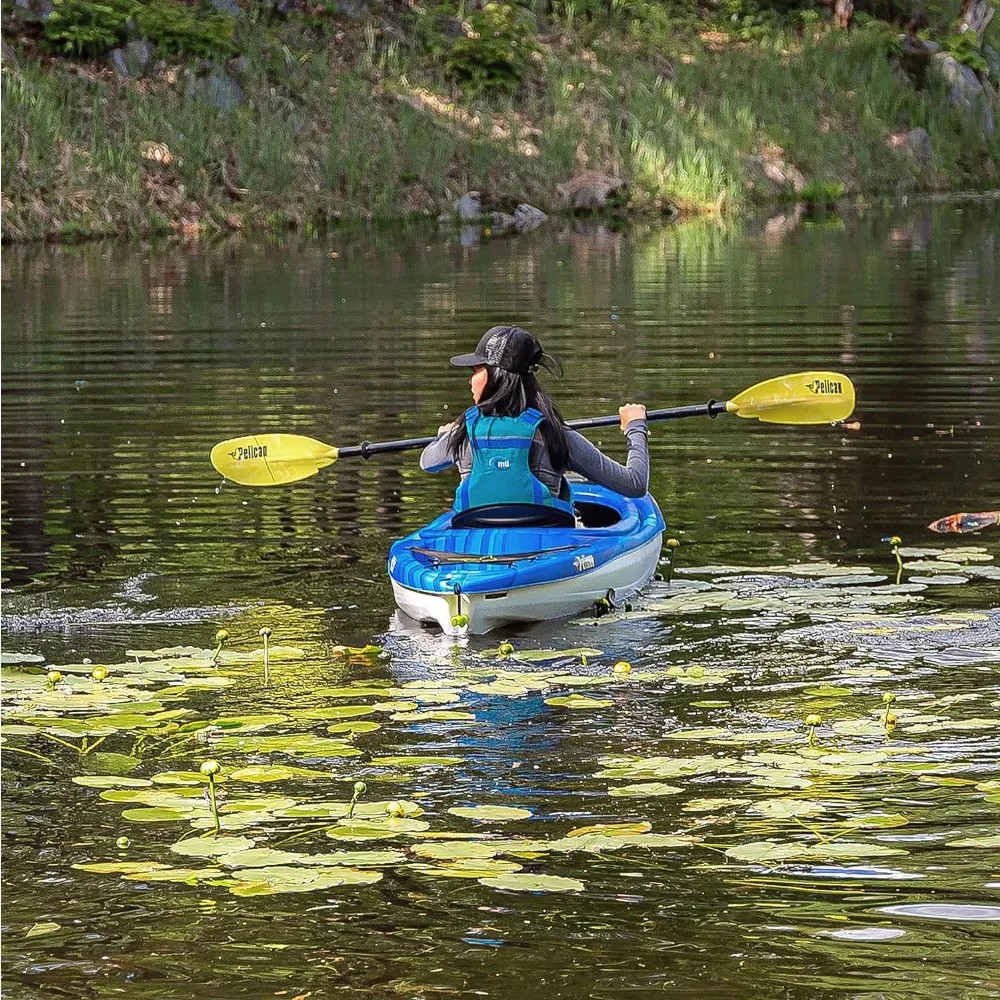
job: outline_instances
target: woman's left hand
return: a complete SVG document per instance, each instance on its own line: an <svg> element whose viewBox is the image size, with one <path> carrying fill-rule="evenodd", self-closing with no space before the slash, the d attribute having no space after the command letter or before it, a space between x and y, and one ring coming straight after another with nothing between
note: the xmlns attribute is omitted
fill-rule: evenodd
<svg viewBox="0 0 1000 1000"><path fill-rule="evenodd" d="M646 408L643 404L628 403L619 408L620 426L623 434L630 422L646 418Z"/></svg>
<svg viewBox="0 0 1000 1000"><path fill-rule="evenodd" d="M450 423L439 426L437 433L438 437L451 432L456 425L457 421Z"/></svg>

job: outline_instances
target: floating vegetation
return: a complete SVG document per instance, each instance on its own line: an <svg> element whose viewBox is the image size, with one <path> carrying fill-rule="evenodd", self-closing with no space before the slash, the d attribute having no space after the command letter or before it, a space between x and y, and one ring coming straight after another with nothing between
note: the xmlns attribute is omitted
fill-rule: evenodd
<svg viewBox="0 0 1000 1000"><path fill-rule="evenodd" d="M258 630L265 648L242 653L224 636L212 650L183 646L131 651L122 663L51 665L31 654L5 654L3 743L29 766L67 774L66 785L114 817L111 857L73 857L78 877L120 878L129 883L189 886L243 897L359 890L400 874L449 880L504 892L587 892L594 854L620 865L671 864L748 866L776 872L880 861L929 848L911 838L888 839L889 832L909 824L928 796L962 796L986 808L1000 800L1000 778L974 754L1000 727L1000 630L991 612L942 610L927 597L933 581L959 575L974 585L991 566L991 553L972 546L914 550L898 545L904 583L892 584L868 568L808 563L770 568L682 567L673 583L654 589L644 605L606 617L678 636L666 653L578 646L531 650L514 641L433 661L417 679L388 673L380 646L342 647L323 651L325 685L273 705L249 679L279 660L305 657L298 647L271 645L271 630ZM504 746L502 720L507 712L578 746L589 812L574 820L556 810L477 802L467 782L483 767L482 746ZM982 822L942 835L936 850L995 851L996 834ZM936 692L925 685L944 666L976 669L975 684ZM520 727L502 781L520 783L528 756ZM749 637L722 657L701 636L722 627ZM636 727L636 718L656 719L656 726Z"/></svg>

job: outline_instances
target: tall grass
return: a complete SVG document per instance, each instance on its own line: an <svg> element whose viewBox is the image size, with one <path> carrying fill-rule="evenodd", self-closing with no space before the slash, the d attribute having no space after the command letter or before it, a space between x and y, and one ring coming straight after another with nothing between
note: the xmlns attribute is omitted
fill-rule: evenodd
<svg viewBox="0 0 1000 1000"><path fill-rule="evenodd" d="M745 184L748 157L769 146L818 184L843 184L849 193L995 184L1000 135L984 135L974 120L950 107L944 85L933 81L919 92L893 72L881 31L776 33L715 51L691 36L662 38L676 70L670 79L646 40L588 22L585 36L547 47L543 64L519 95L465 100L447 88L439 65L417 51L361 31L351 60L331 58L330 39L310 35L294 18L280 25L250 20L241 30L240 45L249 62L246 105L227 112L186 95L183 86L154 81L140 87L25 59L3 72L2 180L4 238L157 231L190 217L205 226L270 224L355 216L392 218L417 208L433 212L464 189L479 189L489 205L509 209L525 199L547 210L559 205L555 187L582 167L620 174L630 182L634 207L734 211L751 199ZM930 171L887 143L888 134L917 126L929 130L935 155ZM168 171L143 162L139 148L148 141L166 143L175 159ZM419 87L455 101L458 109L406 103ZM536 129L537 156L523 141Z"/></svg>

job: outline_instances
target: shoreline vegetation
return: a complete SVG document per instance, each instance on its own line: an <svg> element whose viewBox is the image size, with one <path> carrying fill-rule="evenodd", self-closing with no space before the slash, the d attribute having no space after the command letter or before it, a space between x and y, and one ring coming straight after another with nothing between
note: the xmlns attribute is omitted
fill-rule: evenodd
<svg viewBox="0 0 1000 1000"><path fill-rule="evenodd" d="M531 230L553 213L672 219L687 214L736 215L786 203L797 211L829 211L841 203L922 191L982 190L998 187L1000 133L997 129L1000 31L991 0L875 0L871 3L723 0L706 7L687 0L583 0L572 2L425 4L410 0L3 0L2 238L5 242L273 231L320 232L341 221L437 217L498 232Z"/></svg>

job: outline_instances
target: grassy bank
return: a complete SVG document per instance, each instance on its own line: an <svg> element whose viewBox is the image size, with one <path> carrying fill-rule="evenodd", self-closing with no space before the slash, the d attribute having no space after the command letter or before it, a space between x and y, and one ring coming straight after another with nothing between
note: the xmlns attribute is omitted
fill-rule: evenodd
<svg viewBox="0 0 1000 1000"><path fill-rule="evenodd" d="M315 3L279 18L261 4L241 10L234 20L230 69L246 100L223 110L185 86L185 68L197 64L182 51L168 54L144 79L118 78L102 57L89 62L47 53L44 38L9 34L3 73L2 219L4 240L295 226L317 228L336 218L435 214L465 190L478 190L486 207L509 210L524 200L551 212L563 204L557 186L586 169L626 179L625 207L635 213L671 210L736 212L754 203L792 197L792 188L759 177L761 161L794 164L815 196L996 186L1000 136L983 131L977 115L950 106L945 82L928 72L919 87L899 66L897 29L876 22L844 32L814 20L774 21L753 32L724 33L690 21L606 15L585 21L566 15L516 28L513 79L496 79L496 61L461 61L440 11L370 9L348 18ZM929 132L933 157L927 163L890 143L890 135L918 127ZM460 41L478 33L467 20Z"/></svg>

